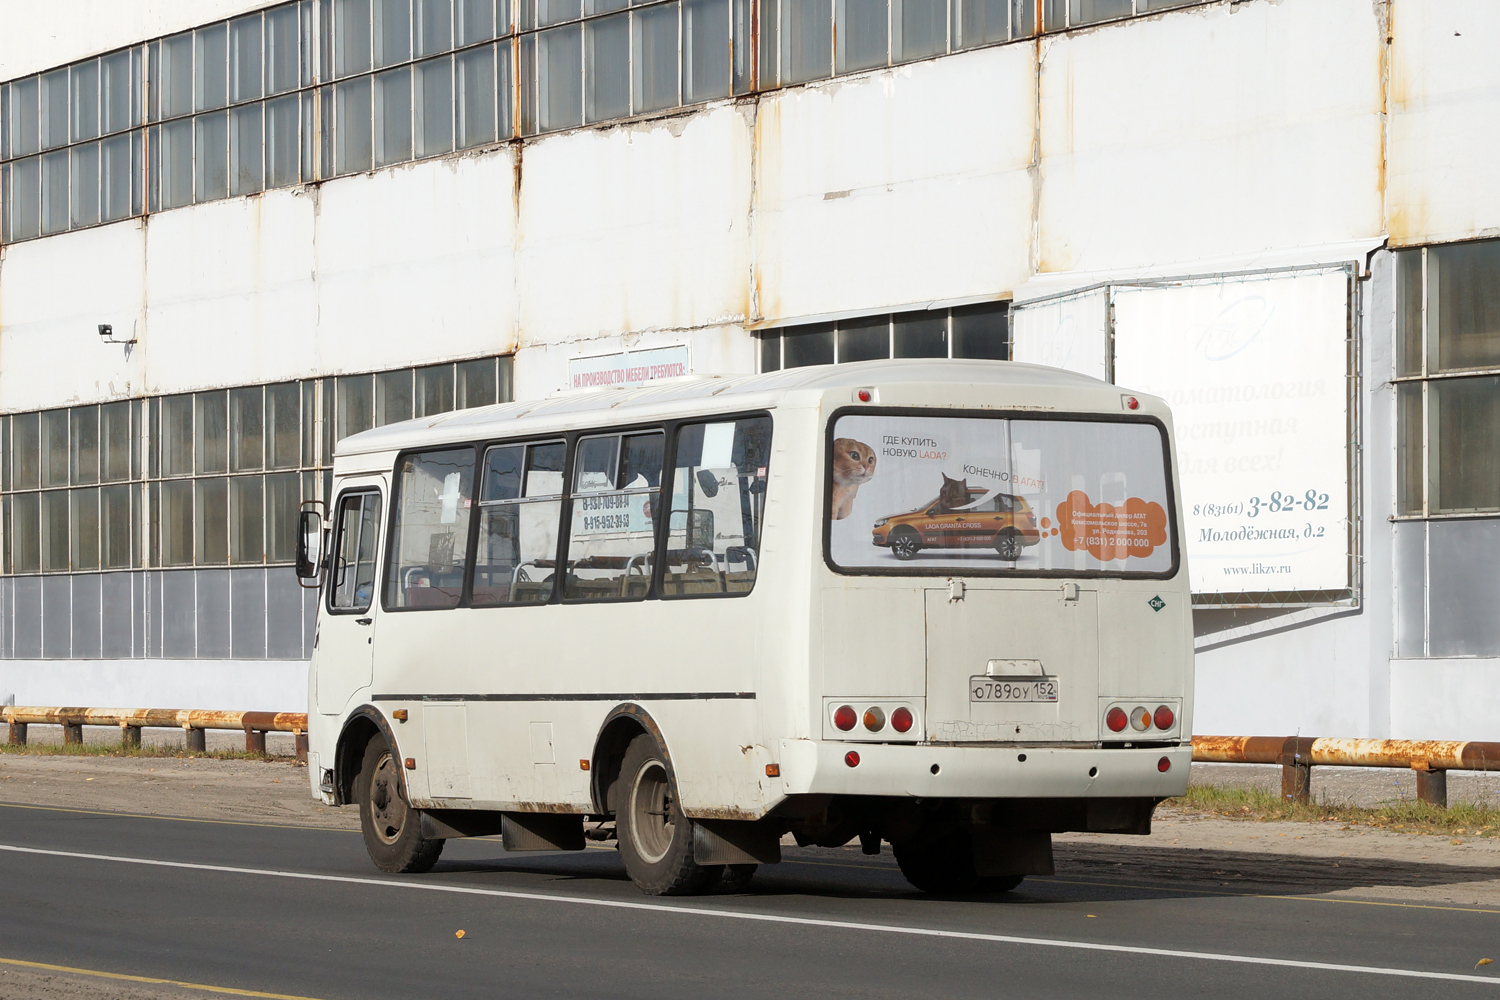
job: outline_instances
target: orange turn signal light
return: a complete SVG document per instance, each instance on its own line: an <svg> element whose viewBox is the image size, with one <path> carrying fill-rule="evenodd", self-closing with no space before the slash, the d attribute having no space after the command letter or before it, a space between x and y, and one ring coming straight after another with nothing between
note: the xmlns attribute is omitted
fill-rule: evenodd
<svg viewBox="0 0 1500 1000"><path fill-rule="evenodd" d="M405 758L404 764L407 770L416 770L416 762L415 758Z"/></svg>
<svg viewBox="0 0 1500 1000"><path fill-rule="evenodd" d="M765 765L765 773L767 777L779 777L780 773L778 764L774 763Z"/></svg>

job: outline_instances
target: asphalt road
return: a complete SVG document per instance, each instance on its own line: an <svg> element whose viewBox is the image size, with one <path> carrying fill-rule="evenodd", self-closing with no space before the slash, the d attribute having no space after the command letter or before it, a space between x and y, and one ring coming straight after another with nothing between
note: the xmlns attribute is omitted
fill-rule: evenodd
<svg viewBox="0 0 1500 1000"><path fill-rule="evenodd" d="M628 882L614 850L596 848L577 854L506 855L493 840L452 841L436 871L422 876L385 876L368 863L359 835L340 831L142 817L0 805L0 958L310 998L679 997L1232 997L1283 995L1434 998L1500 996L1500 962L1475 970L1477 957L1500 951L1500 911L1330 897L1313 879L1276 886L1221 883L1235 858L1199 857L1201 871L1153 872L1150 865L1109 866L1097 856L1060 857L1057 877L1029 879L1014 893L973 899L932 899L909 889L888 854L871 858L854 851L790 851L783 865L761 868L748 892L669 900L646 898Z"/></svg>

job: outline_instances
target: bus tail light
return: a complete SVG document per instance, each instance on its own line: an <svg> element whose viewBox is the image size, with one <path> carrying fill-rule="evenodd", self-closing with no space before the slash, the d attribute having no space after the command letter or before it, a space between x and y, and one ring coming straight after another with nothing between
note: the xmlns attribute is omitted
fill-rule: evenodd
<svg viewBox="0 0 1500 1000"><path fill-rule="evenodd" d="M838 708L834 713L833 717L834 725L840 730L846 732L853 729L857 720L857 715L852 706L845 705Z"/></svg>
<svg viewBox="0 0 1500 1000"><path fill-rule="evenodd" d="M846 753L844 758L846 765L852 768L857 767L860 762L860 756L857 751L850 750Z"/></svg>
<svg viewBox="0 0 1500 1000"><path fill-rule="evenodd" d="M1171 707L1166 705L1160 705L1156 710L1153 717L1154 724L1159 729L1164 730L1168 730L1172 728L1175 722L1175 715Z"/></svg>
<svg viewBox="0 0 1500 1000"><path fill-rule="evenodd" d="M878 732L885 727L886 719L885 713L877 706L872 706L863 714L863 723L865 728L871 732Z"/></svg>
<svg viewBox="0 0 1500 1000"><path fill-rule="evenodd" d="M1117 706L1108 709L1105 720L1107 727L1113 732L1118 733L1124 730L1128 723L1128 719L1125 712Z"/></svg>
<svg viewBox="0 0 1500 1000"><path fill-rule="evenodd" d="M913 723L913 717L911 712L905 707L900 707L893 712L890 719L892 727L899 733L905 733L910 730Z"/></svg>
<svg viewBox="0 0 1500 1000"><path fill-rule="evenodd" d="M1144 731L1150 728L1152 724L1152 713L1143 706L1138 706L1130 711L1130 721L1132 728L1138 731Z"/></svg>

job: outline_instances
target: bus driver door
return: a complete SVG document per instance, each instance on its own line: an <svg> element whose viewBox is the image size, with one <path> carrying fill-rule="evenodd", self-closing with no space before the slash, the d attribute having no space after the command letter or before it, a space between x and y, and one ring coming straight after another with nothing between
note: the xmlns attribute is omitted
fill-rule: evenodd
<svg viewBox="0 0 1500 1000"><path fill-rule="evenodd" d="M377 560L382 535L384 483L379 477L350 482L339 495L334 509L334 531L324 592L325 603L314 642L317 712L336 715L344 709L353 694L371 683L377 598Z"/></svg>

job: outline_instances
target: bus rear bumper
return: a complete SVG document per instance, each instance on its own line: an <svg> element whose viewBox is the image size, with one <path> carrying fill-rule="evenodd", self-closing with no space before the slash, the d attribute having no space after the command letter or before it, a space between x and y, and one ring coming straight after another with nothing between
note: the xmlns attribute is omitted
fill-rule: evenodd
<svg viewBox="0 0 1500 1000"><path fill-rule="evenodd" d="M1031 746L878 744L784 739L780 743L780 777L785 795L818 794L928 798L1161 798L1181 795L1187 790L1192 745L1148 748L1088 748ZM858 754L854 765L845 755Z"/></svg>

